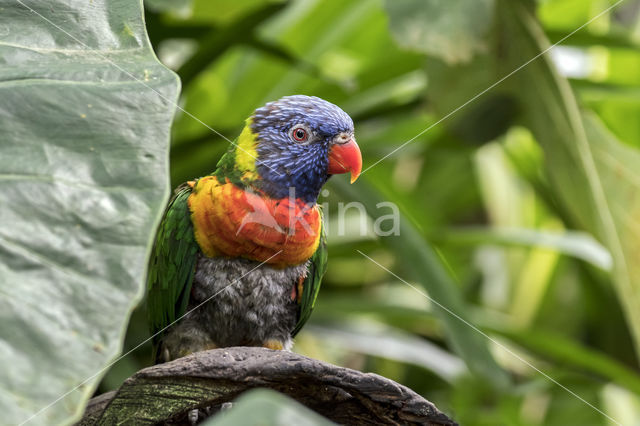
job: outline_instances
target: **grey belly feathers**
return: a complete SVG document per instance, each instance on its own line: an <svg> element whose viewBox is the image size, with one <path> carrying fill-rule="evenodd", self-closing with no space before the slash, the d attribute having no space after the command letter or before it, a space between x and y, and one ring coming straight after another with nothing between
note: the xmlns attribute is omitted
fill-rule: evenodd
<svg viewBox="0 0 640 426"><path fill-rule="evenodd" d="M286 351L292 346L291 333L296 324L298 303L291 298L292 292L300 277L306 275L307 263L281 269L277 269L265 264L245 259L210 258L200 254L197 263L196 270L187 312L194 310L173 326L164 337L158 356L161 361L168 361L196 351L218 347L241 346L263 346L268 342L278 341Z"/></svg>

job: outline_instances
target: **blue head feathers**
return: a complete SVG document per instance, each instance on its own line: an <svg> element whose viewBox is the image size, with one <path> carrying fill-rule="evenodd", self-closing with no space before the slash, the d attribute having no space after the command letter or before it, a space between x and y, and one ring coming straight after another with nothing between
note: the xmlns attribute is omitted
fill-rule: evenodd
<svg viewBox="0 0 640 426"><path fill-rule="evenodd" d="M342 144L353 138L354 128L352 119L340 108L315 96L293 95L269 103L255 111L252 117L251 128L257 136L258 142L256 148L258 156L256 168L261 178L260 189L270 196L276 198L290 197L290 188L294 188L296 198L302 199L306 202L315 202L321 188L328 178L329 152L333 144Z"/></svg>

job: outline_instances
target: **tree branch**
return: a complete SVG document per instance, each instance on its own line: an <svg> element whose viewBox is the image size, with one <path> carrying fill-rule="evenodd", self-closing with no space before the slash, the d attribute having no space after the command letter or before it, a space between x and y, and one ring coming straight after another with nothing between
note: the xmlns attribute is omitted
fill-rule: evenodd
<svg viewBox="0 0 640 426"><path fill-rule="evenodd" d="M269 388L285 394L335 422L343 424L434 425L452 425L456 424L432 404L408 388L383 377L336 366L289 352L261 348L233 347L200 352L168 363L143 369L125 381L119 389L92 399L79 426L120 424L124 421L135 424L189 424L185 417L191 409L208 407L215 413L224 402L229 402L248 389L260 387Z"/></svg>

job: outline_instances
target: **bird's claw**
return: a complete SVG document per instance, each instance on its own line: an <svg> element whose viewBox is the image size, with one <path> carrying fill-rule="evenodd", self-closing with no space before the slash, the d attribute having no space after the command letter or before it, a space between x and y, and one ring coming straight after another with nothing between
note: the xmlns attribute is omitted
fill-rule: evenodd
<svg viewBox="0 0 640 426"><path fill-rule="evenodd" d="M196 407L196 409L193 409L188 412L188 420L192 426L195 426L197 423L199 419L199 411Z"/></svg>

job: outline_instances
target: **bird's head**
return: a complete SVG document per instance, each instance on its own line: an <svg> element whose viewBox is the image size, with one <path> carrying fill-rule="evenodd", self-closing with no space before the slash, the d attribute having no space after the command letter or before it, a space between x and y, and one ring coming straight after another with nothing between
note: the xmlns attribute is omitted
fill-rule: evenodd
<svg viewBox="0 0 640 426"><path fill-rule="evenodd" d="M326 101L316 97L300 95L284 97L255 110L238 140L235 150L234 169L248 175L255 175L255 180L251 184L273 198L288 198L292 187L295 192L295 197L308 202L315 202L322 186L331 175L351 172L351 183L356 180L361 171L362 161L360 150L355 141L353 121L342 109Z"/></svg>

